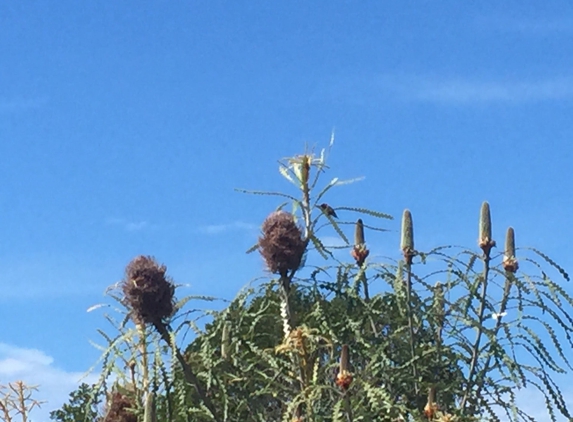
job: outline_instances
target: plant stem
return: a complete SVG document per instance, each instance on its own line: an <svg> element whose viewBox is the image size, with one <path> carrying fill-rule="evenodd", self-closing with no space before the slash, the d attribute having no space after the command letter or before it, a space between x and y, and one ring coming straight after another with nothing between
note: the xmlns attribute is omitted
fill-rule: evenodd
<svg viewBox="0 0 573 422"><path fill-rule="evenodd" d="M496 337L502 323L502 319L501 315L505 312L509 298L510 289L511 289L512 282L511 278L513 277L512 273L506 273L506 279L504 287L504 292L500 306L499 316L496 322L496 325L494 329L494 337ZM484 374L489 372L489 366L492 358L492 354L490 353L483 368L480 372L480 375ZM480 397L481 390L483 387L483 382L479 382L477 386L476 397ZM478 379L482 379L482 375L475 378ZM492 345L493 348L493 342Z"/></svg>
<svg viewBox="0 0 573 422"><path fill-rule="evenodd" d="M491 260L488 249L484 254L484 268L482 276L482 290L480 303L478 313L478 330L472 350L472 355L469 372L467 386L460 406L463 414L465 411L468 398L474 385L474 376L476 373L477 367L477 363L479 356L481 339L483 331L483 327L484 315L486 306L488 281L490 268L490 260Z"/></svg>
<svg viewBox="0 0 573 422"><path fill-rule="evenodd" d="M406 262L407 276L407 301L408 323L410 342L410 348L412 359L412 368L414 379L414 389L416 396L419 393L418 376L417 368L415 360L416 355L415 348L415 337L413 325L412 312L411 294L412 286L412 266L411 262Z"/></svg>

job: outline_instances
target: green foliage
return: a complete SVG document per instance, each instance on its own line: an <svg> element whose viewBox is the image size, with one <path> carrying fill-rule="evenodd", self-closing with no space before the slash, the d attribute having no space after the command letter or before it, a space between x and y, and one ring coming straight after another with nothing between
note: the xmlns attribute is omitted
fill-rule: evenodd
<svg viewBox="0 0 573 422"><path fill-rule="evenodd" d="M147 421L307 421L458 421L490 420L533 421L514 401L518 389L535 387L546 399L548 416L555 421L557 413L572 418L561 393L551 375L573 369L569 359L573 346L572 298L553 276L569 279L568 274L549 257L535 249L516 248L514 229L508 230L506 253L494 254L495 241L489 204L484 202L478 222L479 234L477 250L443 245L427 252L415 250L413 219L409 211L404 214L403 232L397 242L404 253L399 261L369 262L368 236L384 230L367 219L390 219L390 215L356 206L333 206L324 202L331 189L347 183L334 178L320 189L319 182L326 169L326 149L316 155L310 152L281 161L278 169L295 193L242 191L289 200L305 246L303 264L261 282L248 285L221 312L185 311L183 307L200 298L185 297L177 303L175 316L168 321L132 323L130 304L117 295L120 319L105 315L115 331L112 335L100 330L106 344L101 347L103 372L95 389L108 392L120 388L133 398L135 415ZM326 229L340 238L356 262L349 263L321 240ZM346 213L360 213L355 245L350 245L345 228L356 223L344 220ZM194 315L211 317L205 328L200 328ZM276 231L264 244L286 238ZM116 382L111 388L107 383L112 376ZM194 335L189 341L186 336L190 330ZM278 205L282 211L289 202ZM268 262L277 257L266 256Z"/></svg>
<svg viewBox="0 0 573 422"><path fill-rule="evenodd" d="M71 393L68 403L64 404L61 409L50 412L50 419L59 422L94 422L99 420L100 418L98 410L98 406L101 402L101 394L96 391L93 386L91 386L83 382L77 389Z"/></svg>

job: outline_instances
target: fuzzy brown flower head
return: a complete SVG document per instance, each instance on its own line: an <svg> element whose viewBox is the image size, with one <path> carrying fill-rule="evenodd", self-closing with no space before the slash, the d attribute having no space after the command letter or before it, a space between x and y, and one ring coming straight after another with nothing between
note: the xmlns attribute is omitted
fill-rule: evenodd
<svg viewBox="0 0 573 422"><path fill-rule="evenodd" d="M154 258L147 256L138 256L130 262L126 268L126 275L122 285L122 289L124 294L124 303L130 308L132 318L136 324L157 323L167 318L171 317L174 311L174 295L175 287L166 277L166 267L157 263Z"/></svg>
<svg viewBox="0 0 573 422"><path fill-rule="evenodd" d="M107 404L108 409L103 422L137 422L137 415L128 409L134 409L135 403L133 399L118 392L113 392Z"/></svg>
<svg viewBox="0 0 573 422"><path fill-rule="evenodd" d="M262 226L262 237L259 238L259 250L266 263L267 267L271 272L285 276L289 270L297 270L300 266L302 258L306 248L306 244L302 237L301 230L297 225L292 214L282 211L278 211L270 214L264 222Z"/></svg>

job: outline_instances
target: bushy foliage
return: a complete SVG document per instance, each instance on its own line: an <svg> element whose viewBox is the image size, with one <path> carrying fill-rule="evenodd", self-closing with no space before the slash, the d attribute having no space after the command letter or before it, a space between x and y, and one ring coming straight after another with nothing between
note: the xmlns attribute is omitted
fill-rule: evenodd
<svg viewBox="0 0 573 422"><path fill-rule="evenodd" d="M63 405L60 409L50 412L50 419L59 422L93 422L99 419L99 415L98 406L101 401L101 394L98 394L93 387L83 382L77 389L70 394L69 402Z"/></svg>
<svg viewBox="0 0 573 422"><path fill-rule="evenodd" d="M282 161L278 170L297 193L245 191L255 194L272 195L287 201L269 213L258 243L249 251L259 250L273 277L249 285L220 312L184 311L189 301L214 298L185 297L157 318L142 318L140 308L133 309L142 283L126 276L121 285L130 287L127 299L119 287L110 293L123 307L121 320L106 314L115 331L111 336L100 330L107 344L102 347L102 375L97 387L108 392L123 388L134 408L131 414L147 421L415 421L500 421L502 415L511 421L534 420L514 402L517 390L534 387L546 398L548 416L555 421L557 413L572 418L552 374L572 369L568 357L573 349L571 307L573 300L554 276L569 280L567 273L547 256L535 249L516 249L514 229L508 228L503 253L496 253L489 204L485 201L480 212L477 249L442 246L426 252L415 249L413 215L407 210L403 213L400 246L403 256L381 262L370 261L368 238L385 229L372 222L376 219L392 219L389 215L359 207L333 206L323 202L331 189L348 182L335 178L319 189L319 182L327 170L325 149L319 154L307 153ZM340 237L344 251L353 263L340 258L339 248L325 246L321 238L328 228ZM212 317L203 329L199 327L193 314ZM146 292L160 288L150 279L145 281ZM164 285L166 267L152 262L163 270L159 281ZM348 241L347 229L354 231L354 242ZM186 340L190 328L195 338ZM113 387L107 384L113 375Z"/></svg>

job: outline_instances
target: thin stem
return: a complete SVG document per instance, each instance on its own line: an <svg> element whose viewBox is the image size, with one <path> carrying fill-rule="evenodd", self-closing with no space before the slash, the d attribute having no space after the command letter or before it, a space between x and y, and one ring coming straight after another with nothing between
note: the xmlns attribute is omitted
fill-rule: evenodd
<svg viewBox="0 0 573 422"><path fill-rule="evenodd" d="M142 324L138 325L139 338L140 342L139 347L141 356L142 374L142 387L143 393L141 396L141 400L149 391L149 370L148 366L147 345L147 337L146 326ZM134 382L134 389L136 386Z"/></svg>
<svg viewBox="0 0 573 422"><path fill-rule="evenodd" d="M415 348L415 337L413 325L412 312L411 292L412 288L412 266L411 262L406 261L407 277L407 303L408 319L408 323L410 342L410 348L412 359L412 368L414 379L414 389L416 396L419 393L418 376L417 368L415 360L416 355Z"/></svg>
<svg viewBox="0 0 573 422"><path fill-rule="evenodd" d="M364 290L365 302L369 302L370 301L367 278L365 272L365 264L363 264L360 268L360 280L364 286ZM372 330L375 337L379 337L379 334L375 323L373 318L371 314L369 314L369 319Z"/></svg>
<svg viewBox="0 0 573 422"><path fill-rule="evenodd" d="M348 422L353 422L353 415L352 408L350 400L350 395L349 397L348 392L346 392L343 401L344 399L344 403L347 419Z"/></svg>
<svg viewBox="0 0 573 422"><path fill-rule="evenodd" d="M494 330L494 337L496 337L502 323L502 315L506 310L509 299L509 295L512 283L513 274L506 272L506 279L504 287L504 292L500 306L499 316L498 316ZM484 378L481 375L489 372L489 367L491 360L493 354L490 353L485 363L483 368L480 372L480 376L476 377L476 379L481 380ZM476 397L479 397L484 384L483 382L479 382L477 386ZM491 347L495 346L492 342Z"/></svg>
<svg viewBox="0 0 573 422"><path fill-rule="evenodd" d="M486 250L484 254L484 268L482 276L482 290L480 303L478 313L478 330L474 344L472 348L472 355L468 378L468 383L461 404L462 413L465 412L468 398L474 385L474 376L476 373L479 355L481 339L483 331L483 324L486 305L488 281L490 268L490 259L489 250Z"/></svg>

